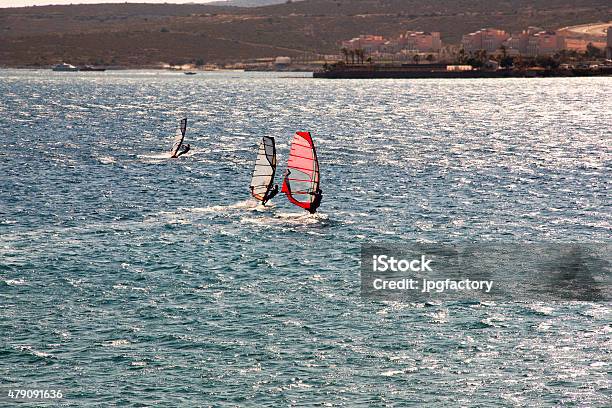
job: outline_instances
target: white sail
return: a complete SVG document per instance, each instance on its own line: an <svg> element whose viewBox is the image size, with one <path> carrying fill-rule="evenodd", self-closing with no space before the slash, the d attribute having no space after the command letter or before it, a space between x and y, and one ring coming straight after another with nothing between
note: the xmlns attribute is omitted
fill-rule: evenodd
<svg viewBox="0 0 612 408"><path fill-rule="evenodd" d="M258 200L264 201L268 193L272 186L276 169L276 158L275 141L273 137L264 136L260 143L250 186L252 195Z"/></svg>

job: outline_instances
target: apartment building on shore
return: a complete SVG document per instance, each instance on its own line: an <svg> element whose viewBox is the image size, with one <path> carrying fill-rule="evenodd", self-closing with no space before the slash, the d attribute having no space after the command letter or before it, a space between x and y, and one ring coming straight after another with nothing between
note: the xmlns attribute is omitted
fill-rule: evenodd
<svg viewBox="0 0 612 408"><path fill-rule="evenodd" d="M509 34L503 30L491 28L484 28L475 32L463 35L461 44L466 52L474 52L483 50L489 53L492 53L499 49L504 42L510 38Z"/></svg>
<svg viewBox="0 0 612 408"><path fill-rule="evenodd" d="M368 54L390 54L406 52L438 52L442 46L441 40L439 32L407 31L395 38L387 39L379 35L361 35L350 40L342 41L342 48L353 51L359 49L363 50Z"/></svg>
<svg viewBox="0 0 612 408"><path fill-rule="evenodd" d="M573 33L570 27L553 31L531 26L519 32L509 33L501 29L491 28L483 28L479 30L462 36L461 47L466 53L474 53L483 50L489 54L502 53L512 56L524 55L529 57L550 56L564 49L585 52L589 43L605 51L608 58L612 58L612 25L605 34L591 35ZM380 35L362 35L342 42L343 53L359 50L370 56L381 58L416 59L418 54L431 54L434 61L446 58L449 51L453 46L443 47L439 32L411 31L405 31L396 37L388 39ZM428 61L433 60L427 55Z"/></svg>

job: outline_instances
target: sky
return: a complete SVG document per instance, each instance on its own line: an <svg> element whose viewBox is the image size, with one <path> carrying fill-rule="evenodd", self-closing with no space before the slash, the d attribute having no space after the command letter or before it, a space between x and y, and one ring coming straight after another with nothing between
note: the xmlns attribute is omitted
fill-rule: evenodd
<svg viewBox="0 0 612 408"><path fill-rule="evenodd" d="M21 7L38 5L63 4L87 4L110 3L123 3L127 2L132 3L205 3L214 0L0 0L0 8L9 7Z"/></svg>

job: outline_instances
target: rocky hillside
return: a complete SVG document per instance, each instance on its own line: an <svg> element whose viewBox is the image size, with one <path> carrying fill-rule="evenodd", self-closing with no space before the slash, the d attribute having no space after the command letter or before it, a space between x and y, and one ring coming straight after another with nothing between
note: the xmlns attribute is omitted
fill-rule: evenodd
<svg viewBox="0 0 612 408"><path fill-rule="evenodd" d="M195 61L224 62L283 55L296 56L308 53L336 53L339 41L363 33L395 35L404 30L441 31L444 43L459 43L462 34L487 26L497 27L512 31L532 25L553 29L564 26L612 20L612 3L608 0L429 0L306 0L263 7L249 8L188 4L117 4L56 6L0 9L0 66L45 66L63 61L79 64L107 64L129 66L151 66L162 62L175 63Z"/></svg>

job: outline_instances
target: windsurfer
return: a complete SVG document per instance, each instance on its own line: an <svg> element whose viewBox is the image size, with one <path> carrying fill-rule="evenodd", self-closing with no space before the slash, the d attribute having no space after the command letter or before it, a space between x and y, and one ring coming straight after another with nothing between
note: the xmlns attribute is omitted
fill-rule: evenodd
<svg viewBox="0 0 612 408"><path fill-rule="evenodd" d="M181 146L181 150L176 154L172 157L174 158L177 158L181 156L182 155L186 154L190 149L190 144L186 144L188 145L183 145Z"/></svg>
<svg viewBox="0 0 612 408"><path fill-rule="evenodd" d="M274 184L276 185L265 195L263 201L262 199L262 204L264 205L278 194L279 190L278 184Z"/></svg>
<svg viewBox="0 0 612 408"><path fill-rule="evenodd" d="M320 205L322 200L322 191L319 187L316 192L310 193L314 195L313 202L312 200L311 207L307 210L312 214L314 214Z"/></svg>

